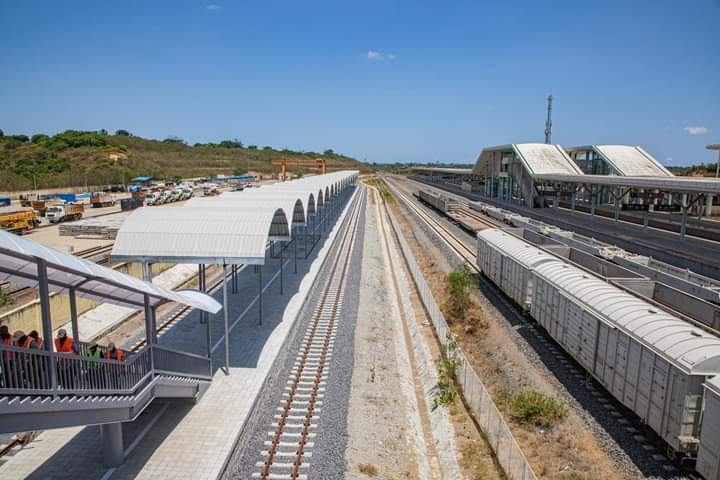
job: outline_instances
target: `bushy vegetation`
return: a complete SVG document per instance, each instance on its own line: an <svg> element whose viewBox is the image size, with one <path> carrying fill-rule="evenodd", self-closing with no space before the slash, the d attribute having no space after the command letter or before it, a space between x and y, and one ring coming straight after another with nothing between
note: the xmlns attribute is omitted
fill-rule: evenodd
<svg viewBox="0 0 720 480"><path fill-rule="evenodd" d="M534 391L523 391L516 394L509 399L510 412L513 418L521 422L535 427L548 428L556 425L567 415L567 408L564 403L551 396Z"/></svg>
<svg viewBox="0 0 720 480"><path fill-rule="evenodd" d="M478 287L477 279L467 264L463 264L463 271L451 272L446 276L446 292L448 295L447 309L450 316L456 320L464 320L471 306L470 289Z"/></svg>
<svg viewBox="0 0 720 480"><path fill-rule="evenodd" d="M673 166L667 167L672 173L676 175L691 176L715 176L717 167L717 162L712 162L710 163L704 163L688 166Z"/></svg>
<svg viewBox="0 0 720 480"><path fill-rule="evenodd" d="M22 190L77 186L94 186L128 183L129 179L141 175L150 175L158 179L186 178L244 173L249 169L267 174L280 170L270 162L284 158L303 159L325 158L330 169L347 168L364 168L361 164L352 158L327 150L323 154L288 150L276 150L268 146L259 151L257 146L245 147L238 139L188 146L183 139L172 136L161 141L141 138L124 129L118 129L113 135L102 129L97 131L82 131L70 130L54 135L37 133L29 137L25 135L5 135L0 132L0 190ZM290 168L293 173L313 172L312 168Z"/></svg>

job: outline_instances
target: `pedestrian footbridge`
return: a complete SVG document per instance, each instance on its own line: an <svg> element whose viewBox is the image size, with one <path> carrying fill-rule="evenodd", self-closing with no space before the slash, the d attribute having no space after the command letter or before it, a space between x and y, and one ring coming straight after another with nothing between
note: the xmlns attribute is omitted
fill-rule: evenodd
<svg viewBox="0 0 720 480"><path fill-rule="evenodd" d="M106 464L113 467L122 463L123 449L121 422L133 421L154 399L169 399L192 402L197 400L207 388L211 378L211 360L207 357L176 350L158 345L155 321L156 309L163 304L174 304L198 309L213 314L221 310L221 305L209 295L193 290L171 291L85 260L44 246L0 230L0 281L23 285L38 289L43 340L34 348L15 347L7 336L0 345L0 434L87 425L101 425ZM129 307L145 312L146 345L136 352L126 352L124 360L88 356L89 344L74 342L76 351L71 353L55 352L53 346L53 324L49 298L52 293L68 296L73 338L79 339L76 296Z"/></svg>

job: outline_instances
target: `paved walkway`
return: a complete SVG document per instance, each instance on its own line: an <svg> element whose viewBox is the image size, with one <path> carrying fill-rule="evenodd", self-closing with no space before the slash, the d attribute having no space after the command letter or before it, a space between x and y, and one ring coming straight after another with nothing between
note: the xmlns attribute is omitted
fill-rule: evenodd
<svg viewBox="0 0 720 480"><path fill-rule="evenodd" d="M232 294L228 282L229 316L232 330L230 336L230 376L217 368L224 364L224 344L221 340L223 329L222 312L211 319L213 345L214 381L200 402L190 409L187 404L170 404L160 417L148 414L148 422L157 417L157 422L126 458L125 464L112 473L112 478L173 478L214 479L220 474L270 369L293 325L306 296L310 290L339 226L339 221L331 232L327 232L305 261L301 241L298 250L298 273L294 274L293 246L284 251L284 295L280 295L279 259L268 258L263 270L264 294L262 325L258 325L258 300L259 276L253 267L244 268L238 276L238 294ZM0 468L0 479L25 478L34 470L36 478L101 478L102 467L96 426L82 429L66 429L44 432L39 439ZM198 353L206 353L206 329L199 321L199 313L193 312L160 338L160 344ZM132 436L126 434L126 448L133 442ZM222 300L222 289L214 297ZM50 459L40 466L43 459Z"/></svg>

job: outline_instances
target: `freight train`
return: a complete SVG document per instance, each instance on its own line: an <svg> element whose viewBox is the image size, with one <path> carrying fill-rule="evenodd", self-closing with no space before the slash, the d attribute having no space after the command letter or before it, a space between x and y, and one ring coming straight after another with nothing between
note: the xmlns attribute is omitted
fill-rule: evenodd
<svg viewBox="0 0 720 480"><path fill-rule="evenodd" d="M720 480L720 376L720 338L704 331L621 289L503 230L487 229L477 234L477 265L488 278L546 330L549 335L612 395L654 432L670 458L680 461L696 459L696 470L708 480Z"/></svg>

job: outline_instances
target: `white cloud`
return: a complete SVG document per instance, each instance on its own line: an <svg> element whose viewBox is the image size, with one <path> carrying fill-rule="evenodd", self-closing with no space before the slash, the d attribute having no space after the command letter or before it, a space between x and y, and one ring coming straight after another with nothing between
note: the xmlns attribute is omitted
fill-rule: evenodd
<svg viewBox="0 0 720 480"><path fill-rule="evenodd" d="M691 135L701 135L705 134L709 131L706 127L702 126L687 126L682 129Z"/></svg>
<svg viewBox="0 0 720 480"><path fill-rule="evenodd" d="M222 10L223 7L221 5L217 4L209 4L205 6L205 10L216 11Z"/></svg>
<svg viewBox="0 0 720 480"><path fill-rule="evenodd" d="M380 61L387 60L391 61L396 59L398 57L392 53L384 53L376 51L370 50L366 54L367 60L374 61Z"/></svg>

